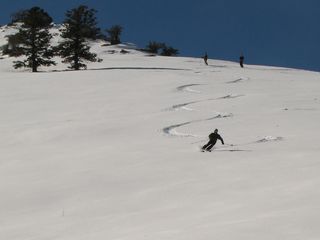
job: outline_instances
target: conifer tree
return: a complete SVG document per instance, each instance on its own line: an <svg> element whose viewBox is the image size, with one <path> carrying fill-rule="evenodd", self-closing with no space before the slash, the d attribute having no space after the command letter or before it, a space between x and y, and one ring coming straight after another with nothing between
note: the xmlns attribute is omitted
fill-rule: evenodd
<svg viewBox="0 0 320 240"><path fill-rule="evenodd" d="M175 56L179 54L179 50L172 47L168 46L164 43L160 43L155 41L150 41L148 45L146 47L146 51L150 52L151 53L158 54L159 50L161 50L161 51L160 55L165 56Z"/></svg>
<svg viewBox="0 0 320 240"><path fill-rule="evenodd" d="M27 16L28 12L28 10L27 10L21 9L23 10L20 10L12 14L11 15L11 23L9 24L13 24L19 22L23 22L24 18Z"/></svg>
<svg viewBox="0 0 320 240"><path fill-rule="evenodd" d="M19 30L19 32L14 35L9 36L9 41L15 40L15 51L22 55L28 57L22 61L14 61L14 68L21 68L23 67L32 69L32 72L37 72L39 66L48 66L53 65L56 63L50 59L53 57L53 52L50 46L50 42L52 35L48 32L52 22L52 18L42 9L38 7L34 7L30 9L25 11L23 17L19 20L22 20L22 24Z"/></svg>
<svg viewBox="0 0 320 240"><path fill-rule="evenodd" d="M119 43L121 43L120 38L121 32L122 34L123 27L119 25L113 25L111 28L106 30L109 36L108 37L109 42L110 40L111 45L121 44Z"/></svg>
<svg viewBox="0 0 320 240"><path fill-rule="evenodd" d="M158 54L159 50L163 48L164 46L165 48L165 44L164 43L160 43L155 41L150 41L148 45L147 46L146 50L151 53Z"/></svg>
<svg viewBox="0 0 320 240"><path fill-rule="evenodd" d="M87 6L81 5L80 6L71 10L67 11L66 18L64 22L65 27L62 31L61 37L65 40L59 44L58 49L60 56L65 59L62 61L65 63L70 63L70 69L78 70L82 68L86 68L86 64L84 64L84 61L89 61L93 62L100 61L100 59L98 59L96 54L90 52L90 48L88 45L87 39L92 39L94 40L100 37L101 35L100 29L97 27L97 23L95 15L96 11L93 9L89 9Z"/></svg>
<svg viewBox="0 0 320 240"><path fill-rule="evenodd" d="M5 44L2 48L2 54L11 56L12 57L18 57L24 54L23 50L19 47L22 41L19 34L14 34L16 35L10 35L6 36L8 40L7 44Z"/></svg>
<svg viewBox="0 0 320 240"><path fill-rule="evenodd" d="M179 50L169 46L164 45L162 49L161 55L164 56L175 56L179 54Z"/></svg>

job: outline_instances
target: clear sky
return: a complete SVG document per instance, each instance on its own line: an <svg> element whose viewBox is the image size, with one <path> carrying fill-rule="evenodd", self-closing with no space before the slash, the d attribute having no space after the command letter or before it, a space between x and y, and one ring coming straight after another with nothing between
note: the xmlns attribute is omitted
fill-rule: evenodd
<svg viewBox="0 0 320 240"><path fill-rule="evenodd" d="M238 61L239 55L244 53L246 63L292 67L315 70L320 71L320 0L314 0L171 0L48 0L0 0L0 24L5 24L9 22L11 13L34 6L38 6L46 10L57 23L63 22L65 11L83 4L98 10L97 16L100 28L105 29L115 24L121 24L124 28L121 41L134 43L141 47L145 47L150 40L164 42L173 47L179 49L181 56L201 57L207 51L210 58Z"/></svg>

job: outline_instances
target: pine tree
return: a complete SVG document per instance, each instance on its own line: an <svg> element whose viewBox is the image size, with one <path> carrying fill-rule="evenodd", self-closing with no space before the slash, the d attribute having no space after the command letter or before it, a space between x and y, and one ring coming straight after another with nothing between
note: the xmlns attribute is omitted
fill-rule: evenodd
<svg viewBox="0 0 320 240"><path fill-rule="evenodd" d="M123 27L119 25L115 25L113 26L109 29L106 30L109 36L108 37L109 42L110 40L111 45L121 44L119 43L121 43L120 38L121 32L122 34Z"/></svg>
<svg viewBox="0 0 320 240"><path fill-rule="evenodd" d="M14 68L21 68L23 67L32 69L32 72L37 72L39 66L46 66L55 65L55 62L50 59L53 57L53 52L50 46L50 42L52 35L48 32L52 22L52 18L42 9L38 7L34 7L30 9L25 11L25 14L22 19L22 24L17 34L9 36L9 41L15 40L16 47L15 51L22 55L27 57L27 59L22 61L14 61Z"/></svg>
<svg viewBox="0 0 320 240"><path fill-rule="evenodd" d="M148 45L146 47L146 51L147 51L151 53L158 54L159 50L161 50L161 51L160 55L165 56L175 56L179 54L179 50L172 47L168 46L164 43L160 43L155 41L150 41Z"/></svg>
<svg viewBox="0 0 320 240"><path fill-rule="evenodd" d="M146 47L147 49L146 50L151 53L158 54L159 50L163 48L164 46L165 48L165 44L164 43L160 43L155 41L150 41L148 45Z"/></svg>
<svg viewBox="0 0 320 240"><path fill-rule="evenodd" d="M97 28L97 23L95 15L96 11L93 9L89 9L87 6L81 5L79 7L71 10L67 11L66 15L66 19L64 22L65 27L62 31L61 37L65 40L59 44L58 49L60 56L65 59L62 61L65 63L70 63L70 69L78 70L82 68L86 68L86 64L84 64L84 60L93 62L100 61L100 59L98 59L96 54L90 52L90 48L88 45L87 39L91 39L95 40L101 36L100 28Z"/></svg>
<svg viewBox="0 0 320 240"><path fill-rule="evenodd" d="M22 41L19 34L14 34L16 35L11 35L5 36L8 38L8 42L2 48L2 54L11 56L12 57L18 57L24 54L23 50L21 49L20 45Z"/></svg>
<svg viewBox="0 0 320 240"><path fill-rule="evenodd" d="M23 10L20 10L12 14L11 15L11 23L9 24L13 24L19 22L23 22L24 18L26 18L27 14L28 14L28 10L21 9Z"/></svg>
<svg viewBox="0 0 320 240"><path fill-rule="evenodd" d="M161 55L164 56L175 56L179 54L179 50L169 46L169 47L165 45L164 45L162 49Z"/></svg>

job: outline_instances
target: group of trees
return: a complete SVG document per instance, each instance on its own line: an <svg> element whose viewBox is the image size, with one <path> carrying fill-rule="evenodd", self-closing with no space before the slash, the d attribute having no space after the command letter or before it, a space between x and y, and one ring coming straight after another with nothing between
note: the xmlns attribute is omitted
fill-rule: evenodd
<svg viewBox="0 0 320 240"><path fill-rule="evenodd" d="M78 7L67 11L65 15L64 26L60 31L62 40L57 46L52 46L51 41L53 37L49 30L52 27L53 21L49 14L39 7L34 7L30 9L20 11L12 15L12 23L20 22L19 30L16 34L8 36L8 43L4 47L2 52L11 56L26 56L25 60L14 61L14 68L31 68L33 72L37 72L40 66L49 66L57 64L51 59L55 56L61 56L64 63L69 63L69 69L78 70L86 67L85 61L97 62L102 60L98 58L96 54L91 52L88 44L88 40L107 39L111 45L121 43L120 38L123 28L119 25L115 25L108 29L107 28L108 38L102 34L101 29L97 27L96 10L88 8L87 6L81 5ZM178 55L178 50L166 46L164 43L150 42L147 47L146 51L157 54L160 49L162 49L161 55L168 56Z"/></svg>
<svg viewBox="0 0 320 240"><path fill-rule="evenodd" d="M168 46L164 43L160 43L155 41L150 41L147 47L146 51L147 51L154 54L159 54L160 49L161 51L160 55L165 56L175 56L179 53L178 50Z"/></svg>
<svg viewBox="0 0 320 240"><path fill-rule="evenodd" d="M31 68L33 72L37 72L39 66L48 66L57 64L51 59L56 55L61 56L64 62L70 64L69 69L78 70L82 68L87 68L83 61L89 61L93 62L100 61L96 54L91 52L87 40L92 39L94 40L102 37L100 28L97 27L97 23L95 15L96 11L82 5L77 8L67 11L64 26L61 30L61 34L62 42L55 46L50 45L53 37L49 30L52 26L53 21L49 14L39 7L34 7L28 10L21 11L13 15L12 22L20 22L19 30L16 34L8 36L8 43L3 50L3 53L13 56L24 56L27 58L22 61L14 61L14 68L26 67Z"/></svg>

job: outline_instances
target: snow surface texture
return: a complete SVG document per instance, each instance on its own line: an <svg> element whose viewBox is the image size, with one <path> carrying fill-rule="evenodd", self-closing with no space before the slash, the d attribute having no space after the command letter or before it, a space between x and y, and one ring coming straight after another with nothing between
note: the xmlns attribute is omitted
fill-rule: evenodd
<svg viewBox="0 0 320 240"><path fill-rule="evenodd" d="M274 67L250 66L241 69L237 63L209 60L209 66L204 65L203 59L152 57L124 45L117 47L103 46L102 42L92 42L92 48L104 61L100 63L89 63L87 71L65 71L67 66L60 63L56 67L42 68L43 72L33 74L26 70L12 70L12 58L4 57L0 62L0 150L0 240L85 240L89 239L118 240L213 240L313 240L320 239L320 136L318 132L320 119L319 105L320 83L320 73ZM211 153L198 151L207 141L207 137L216 127L225 141L224 147L219 141ZM128 50L129 54L120 54L122 48Z"/></svg>

